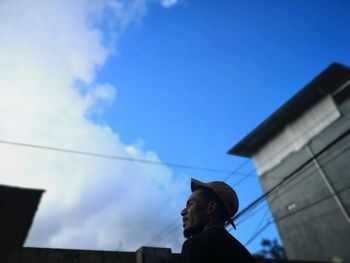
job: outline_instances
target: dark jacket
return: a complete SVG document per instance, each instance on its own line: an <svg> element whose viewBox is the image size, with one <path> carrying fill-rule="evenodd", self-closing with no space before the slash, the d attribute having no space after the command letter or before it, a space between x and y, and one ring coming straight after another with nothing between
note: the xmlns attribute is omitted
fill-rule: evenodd
<svg viewBox="0 0 350 263"><path fill-rule="evenodd" d="M244 246L230 234L228 232L225 228L221 227L212 227L193 236L189 238L183 243L182 250L182 263L222 263L226 262L239 263L255 263L255 260Z"/></svg>

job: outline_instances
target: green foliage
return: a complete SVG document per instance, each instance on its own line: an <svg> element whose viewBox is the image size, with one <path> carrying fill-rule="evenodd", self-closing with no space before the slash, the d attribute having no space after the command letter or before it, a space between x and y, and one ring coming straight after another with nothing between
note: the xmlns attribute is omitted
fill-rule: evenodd
<svg viewBox="0 0 350 263"><path fill-rule="evenodd" d="M286 259L286 256L284 248L282 245L280 245L276 239L271 240L267 239L262 239L261 243L262 249L258 252L255 255L255 256L267 259L274 259L281 260Z"/></svg>

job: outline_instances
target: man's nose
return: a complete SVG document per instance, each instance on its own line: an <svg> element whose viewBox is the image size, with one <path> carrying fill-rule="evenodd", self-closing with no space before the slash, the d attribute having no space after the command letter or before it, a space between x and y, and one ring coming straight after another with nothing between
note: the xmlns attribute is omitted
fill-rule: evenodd
<svg viewBox="0 0 350 263"><path fill-rule="evenodd" d="M185 208L181 211L181 215L184 216L186 213L186 208Z"/></svg>

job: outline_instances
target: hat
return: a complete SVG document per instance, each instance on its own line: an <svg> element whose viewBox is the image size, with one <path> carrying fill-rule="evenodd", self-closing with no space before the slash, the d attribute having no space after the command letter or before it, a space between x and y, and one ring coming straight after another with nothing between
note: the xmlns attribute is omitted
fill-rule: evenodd
<svg viewBox="0 0 350 263"><path fill-rule="evenodd" d="M221 181L214 181L206 183L200 181L193 178L191 178L191 190L192 192L199 189L203 188L207 188L212 190L219 198L222 202L226 210L229 217L228 222L236 229L235 225L232 218L236 213L238 210L239 205L239 201L236 192L227 184Z"/></svg>

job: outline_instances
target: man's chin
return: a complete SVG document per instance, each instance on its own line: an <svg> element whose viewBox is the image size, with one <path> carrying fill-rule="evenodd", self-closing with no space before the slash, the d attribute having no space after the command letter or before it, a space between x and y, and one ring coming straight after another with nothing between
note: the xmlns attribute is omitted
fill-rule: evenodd
<svg viewBox="0 0 350 263"><path fill-rule="evenodd" d="M188 238L196 234L197 234L203 230L203 228L194 227L196 228L190 227L192 228L186 228L183 230L183 234L185 238Z"/></svg>
<svg viewBox="0 0 350 263"><path fill-rule="evenodd" d="M192 236L192 232L188 229L184 229L183 232L184 237L187 238L188 238Z"/></svg>

